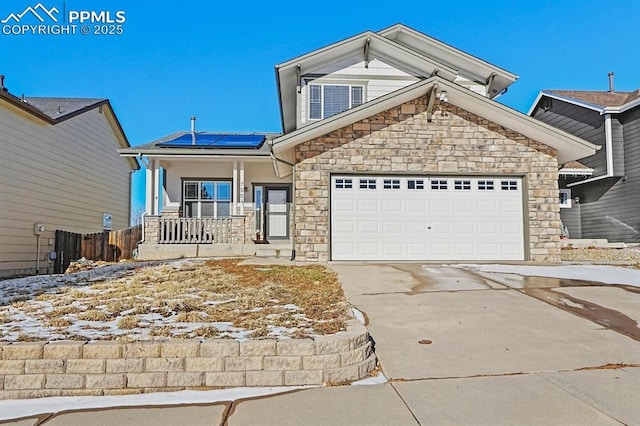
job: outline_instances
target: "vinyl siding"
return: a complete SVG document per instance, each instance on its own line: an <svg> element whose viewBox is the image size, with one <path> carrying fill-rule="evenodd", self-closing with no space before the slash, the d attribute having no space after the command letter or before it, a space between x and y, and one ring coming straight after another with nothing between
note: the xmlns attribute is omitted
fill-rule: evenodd
<svg viewBox="0 0 640 426"><path fill-rule="evenodd" d="M582 238L606 238L613 242L625 242L636 243L640 242L640 216L638 212L640 208L640 107L620 116L621 132L624 137L623 151L625 178L613 178L573 188L575 192L579 187L579 195L583 201L581 205Z"/></svg>
<svg viewBox="0 0 640 426"><path fill-rule="evenodd" d="M574 239L578 239L582 238L581 220L581 216L580 212L581 208L580 205L575 204L570 208L564 208L560 209L560 213L563 226L567 227L569 231L570 238Z"/></svg>
<svg viewBox="0 0 640 426"><path fill-rule="evenodd" d="M581 138L597 145L605 146L605 138L604 117L597 112L573 105L568 103L553 99L551 108L545 112L541 107L535 111L534 116L537 119ZM594 176L597 176L606 174L606 153L603 147L595 155L579 160L584 164L594 169Z"/></svg>
<svg viewBox="0 0 640 426"><path fill-rule="evenodd" d="M0 106L0 232L0 275L8 275L12 271L23 271L35 268L36 248L36 238L33 233L34 223L42 223L46 230L42 237L41 256L53 249L54 230L59 229L82 233L97 232L102 229L102 216L105 211L113 215L113 229L120 229L128 226L129 216L129 173L131 169L129 162L118 155L116 150L120 147L109 121L97 108L56 125L42 124L4 106ZM47 266L48 262L41 262L41 266Z"/></svg>

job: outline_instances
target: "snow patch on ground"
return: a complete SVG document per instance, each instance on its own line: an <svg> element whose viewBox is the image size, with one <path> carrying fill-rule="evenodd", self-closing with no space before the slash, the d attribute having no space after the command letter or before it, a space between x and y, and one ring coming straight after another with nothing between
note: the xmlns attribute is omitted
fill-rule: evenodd
<svg viewBox="0 0 640 426"><path fill-rule="evenodd" d="M599 265L569 265L547 266L512 265L490 264L485 265L469 264L446 265L446 266L462 268L480 272L491 273L508 273L529 276L547 277L565 279L572 279L599 282L609 284L627 285L640 287L640 270L620 267Z"/></svg>
<svg viewBox="0 0 640 426"><path fill-rule="evenodd" d="M366 324L366 320L364 315L362 312L355 308L351 308L352 312L355 318L364 325Z"/></svg>
<svg viewBox="0 0 640 426"><path fill-rule="evenodd" d="M0 401L0 421L33 416L46 413L53 413L70 410L78 410L99 409L113 407L132 407L150 405L159 405L163 406L210 403L222 402L271 395L295 390L311 388L313 386L297 386L295 387L276 387L236 388L205 391L186 391L119 396L85 397L57 397L21 400L8 400Z"/></svg>

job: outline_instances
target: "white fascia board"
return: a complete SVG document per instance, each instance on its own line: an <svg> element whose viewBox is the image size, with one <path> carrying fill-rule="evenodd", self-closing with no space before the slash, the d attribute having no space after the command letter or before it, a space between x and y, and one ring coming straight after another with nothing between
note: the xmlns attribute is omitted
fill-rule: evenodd
<svg viewBox="0 0 640 426"><path fill-rule="evenodd" d="M604 110L602 106L597 105L582 101L569 97L564 96L548 92L543 90L540 93L545 96L554 99L569 103L577 106L592 110L598 112L602 115Z"/></svg>
<svg viewBox="0 0 640 426"><path fill-rule="evenodd" d="M624 112L640 105L640 98L638 98L620 107L622 113L623 112Z"/></svg>
<svg viewBox="0 0 640 426"><path fill-rule="evenodd" d="M453 79L458 74L457 70L445 64L436 61L422 54L411 49L389 40L375 33L369 31L298 57L276 66L279 74L299 66L301 67L301 76L318 67L341 58L352 52L364 49L364 44L367 39L370 39L372 52L378 51L382 54L396 58L401 62L405 62L410 66L421 68L426 65L433 69L437 69L442 73L444 77Z"/></svg>
<svg viewBox="0 0 640 426"><path fill-rule="evenodd" d="M495 123L556 149L558 153L558 162L565 163L595 154L597 147L590 143L568 133L530 117L454 83L439 77L433 77L399 90L327 119L322 120L291 133L274 139L273 151L277 153L295 146L300 143L320 136L409 101L427 93L431 88L433 84L438 84L438 89L446 91L450 103Z"/></svg>
<svg viewBox="0 0 640 426"><path fill-rule="evenodd" d="M533 113L538 104L544 95L542 91L540 91L536 97L533 103L529 109L527 113L528 116L532 116Z"/></svg>

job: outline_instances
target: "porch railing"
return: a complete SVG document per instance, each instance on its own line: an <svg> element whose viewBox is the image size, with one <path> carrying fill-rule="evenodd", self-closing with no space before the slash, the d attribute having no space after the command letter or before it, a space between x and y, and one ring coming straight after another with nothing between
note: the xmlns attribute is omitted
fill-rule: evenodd
<svg viewBox="0 0 640 426"><path fill-rule="evenodd" d="M158 242L161 244L187 244L210 243L232 243L232 218L167 218L161 217L159 220L159 238Z"/></svg>

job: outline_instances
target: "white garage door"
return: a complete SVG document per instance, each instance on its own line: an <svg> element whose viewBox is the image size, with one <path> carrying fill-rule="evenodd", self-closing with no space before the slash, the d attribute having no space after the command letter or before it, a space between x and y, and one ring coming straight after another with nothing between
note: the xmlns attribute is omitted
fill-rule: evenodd
<svg viewBox="0 0 640 426"><path fill-rule="evenodd" d="M331 259L336 260L524 260L524 248L522 182L520 178L475 177L331 176Z"/></svg>

